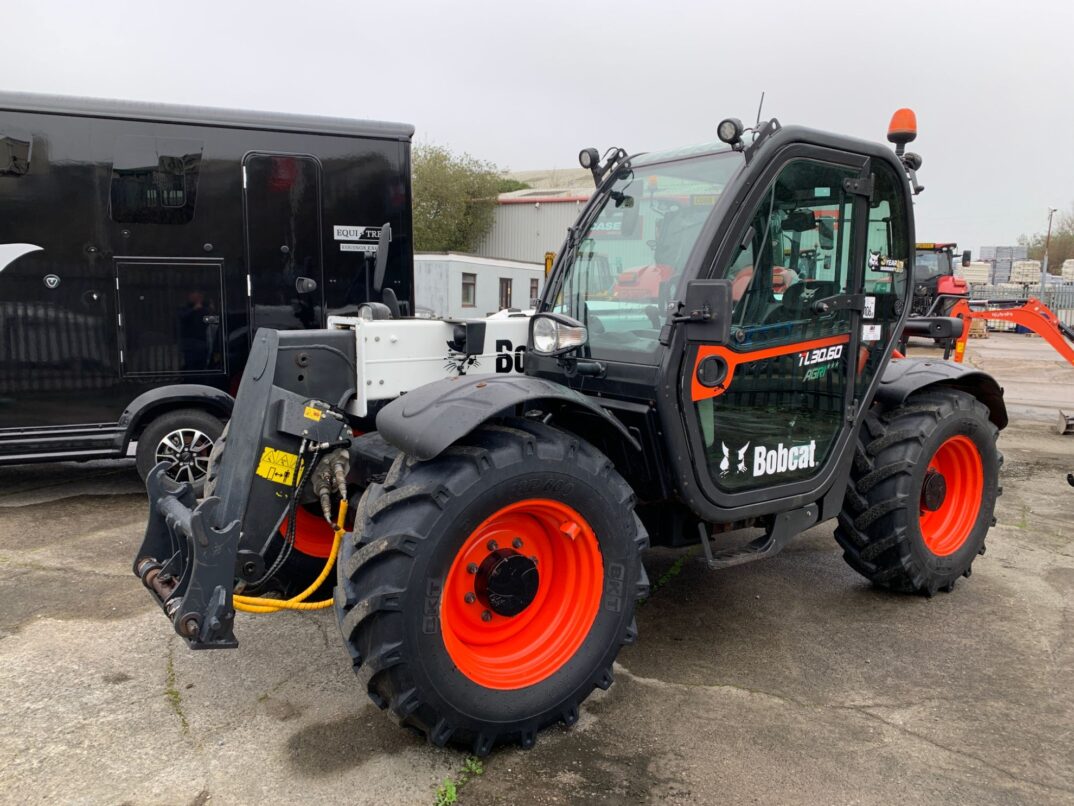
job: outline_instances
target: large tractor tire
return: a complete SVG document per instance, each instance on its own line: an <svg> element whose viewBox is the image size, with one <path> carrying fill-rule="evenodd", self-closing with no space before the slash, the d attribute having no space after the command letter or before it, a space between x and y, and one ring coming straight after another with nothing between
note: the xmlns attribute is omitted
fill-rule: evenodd
<svg viewBox="0 0 1074 806"><path fill-rule="evenodd" d="M994 520L993 514L999 490L998 479L1002 458L996 445L999 430L990 422L987 408L971 395L954 389L932 389L911 396L902 407L886 412L869 412L860 434L849 487L835 534L849 565L874 583L893 590L931 595L938 591L951 591L960 576L970 576L973 560L985 551L985 537Z"/></svg>
<svg viewBox="0 0 1074 806"><path fill-rule="evenodd" d="M299 506L296 513L294 546L289 556L271 578L257 588L244 591L249 594L275 593L284 598L290 598L302 592L319 576L330 554L335 532L324 519L317 505ZM221 459L226 448L230 423L226 423L210 454L203 495L210 498L215 492ZM266 564L270 566L284 544L288 523L286 517L278 530L278 539L266 554ZM331 597L335 582L334 575L330 573L323 584L310 596L310 601L317 601Z"/></svg>
<svg viewBox="0 0 1074 806"><path fill-rule="evenodd" d="M579 706L596 686L605 689L612 684L612 664L621 647L635 640L634 603L649 587L639 554L648 544L647 533L634 511L634 494L606 456L579 438L538 421L514 418L481 427L431 461L422 462L399 455L382 484L370 484L359 505L353 533L345 538L339 562L336 604L344 640L372 701L441 746L450 741L485 756L499 742L517 742L531 748L540 729L559 721L571 726L577 719Z"/></svg>

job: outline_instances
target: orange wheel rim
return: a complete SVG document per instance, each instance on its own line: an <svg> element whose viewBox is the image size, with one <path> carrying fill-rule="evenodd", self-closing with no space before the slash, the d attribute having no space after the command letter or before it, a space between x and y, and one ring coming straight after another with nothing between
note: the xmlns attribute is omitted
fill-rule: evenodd
<svg viewBox="0 0 1074 806"><path fill-rule="evenodd" d="M929 463L921 496L919 523L922 536L927 548L936 556L947 556L961 548L971 534L979 513L984 487L983 461L975 444L967 436L957 435L946 440L938 449Z"/></svg>
<svg viewBox="0 0 1074 806"><path fill-rule="evenodd" d="M586 639L599 609L603 585L603 562L597 538L587 521L573 508L554 500L528 499L500 509L478 526L462 544L446 576L440 607L440 619L444 644L455 666L470 680L487 688L509 690L534 685L551 676L573 657ZM504 596L505 589L519 594L510 600Z"/></svg>
<svg viewBox="0 0 1074 806"><path fill-rule="evenodd" d="M297 551L310 556L327 559L330 555L334 539L334 530L322 516L313 513L299 505L296 510L294 546ZM285 517L280 527L280 535L286 539L289 519Z"/></svg>

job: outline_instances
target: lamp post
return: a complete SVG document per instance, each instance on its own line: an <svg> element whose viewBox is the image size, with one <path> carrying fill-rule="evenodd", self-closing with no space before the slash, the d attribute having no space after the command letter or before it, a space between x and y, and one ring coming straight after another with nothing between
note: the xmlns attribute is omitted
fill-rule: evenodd
<svg viewBox="0 0 1074 806"><path fill-rule="evenodd" d="M1050 243L1050 236L1051 232L1053 215L1057 210L1057 208L1049 208L1048 217L1048 225L1044 253L1042 263L1042 267L1040 291L1040 295L1042 302L1044 297L1048 272L1048 254Z"/></svg>

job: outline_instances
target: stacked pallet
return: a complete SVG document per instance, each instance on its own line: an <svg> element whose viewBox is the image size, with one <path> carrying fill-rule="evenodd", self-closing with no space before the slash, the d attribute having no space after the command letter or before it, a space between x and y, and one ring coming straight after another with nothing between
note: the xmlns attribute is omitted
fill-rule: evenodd
<svg viewBox="0 0 1074 806"><path fill-rule="evenodd" d="M1036 260L1017 260L1012 263L1010 282L1017 284L1039 284L1041 280L1041 262Z"/></svg>
<svg viewBox="0 0 1074 806"><path fill-rule="evenodd" d="M973 261L967 267L960 264L956 267L956 275L964 278L970 285L981 284L987 284L990 282L992 267L991 263L984 261Z"/></svg>
<svg viewBox="0 0 1074 806"><path fill-rule="evenodd" d="M972 319L970 323L970 328L968 336L971 338L988 338L989 334L986 320L982 319Z"/></svg>
<svg viewBox="0 0 1074 806"><path fill-rule="evenodd" d="M1065 282L1074 282L1074 259L1068 259L1063 262L1061 269L1061 279Z"/></svg>

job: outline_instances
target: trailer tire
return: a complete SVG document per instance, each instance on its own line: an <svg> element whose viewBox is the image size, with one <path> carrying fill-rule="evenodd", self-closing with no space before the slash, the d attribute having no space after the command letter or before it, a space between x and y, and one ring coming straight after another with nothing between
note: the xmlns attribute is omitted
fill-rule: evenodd
<svg viewBox="0 0 1074 806"><path fill-rule="evenodd" d="M371 483L359 503L353 532L345 536L338 565L336 608L346 647L372 701L437 745L462 744L481 757L499 743L514 742L531 748L539 730L556 722L575 723L581 702L598 686L605 690L612 682L612 664L621 647L635 640L634 606L649 588L639 554L648 546L648 535L634 511L634 494L609 460L593 446L564 431L534 420L511 418L482 426L431 460L422 462L400 454L382 483ZM503 579L519 583L507 592Z"/></svg>
<svg viewBox="0 0 1074 806"><path fill-rule="evenodd" d="M169 476L179 481L192 483L196 497L202 495L208 473L211 453L224 428L224 424L214 415L202 409L179 409L166 412L150 421L138 436L136 455L136 468L143 481L156 464L165 459L173 457L180 463L175 475L169 472Z"/></svg>
<svg viewBox="0 0 1074 806"><path fill-rule="evenodd" d="M887 411L870 410L860 432L850 480L835 535L849 565L875 584L896 591L921 593L931 596L938 591L950 592L960 576L970 576L973 561L984 552L987 532L993 523L1002 455L997 449L998 428L990 421L987 407L967 392L936 387L911 395L900 407Z"/></svg>

